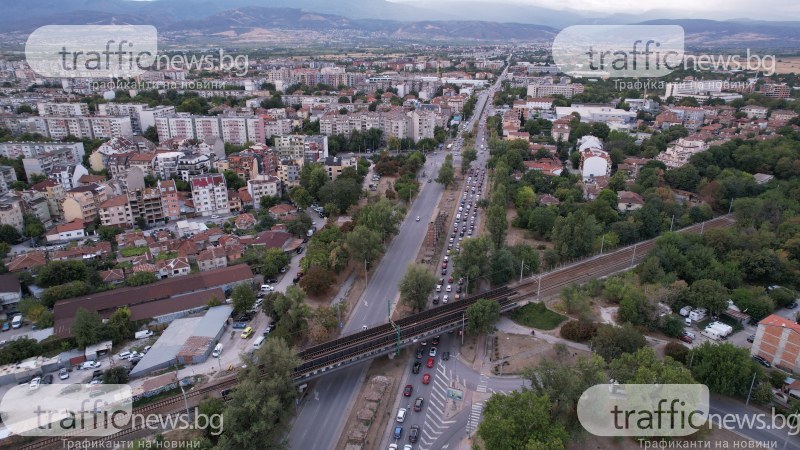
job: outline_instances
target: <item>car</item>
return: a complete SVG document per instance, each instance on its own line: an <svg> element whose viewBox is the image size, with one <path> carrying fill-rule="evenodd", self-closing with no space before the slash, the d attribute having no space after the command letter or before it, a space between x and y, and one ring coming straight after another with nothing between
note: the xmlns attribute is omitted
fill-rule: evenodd
<svg viewBox="0 0 800 450"><path fill-rule="evenodd" d="M795 309L797 307L797 303L798 302L794 301L793 302L787 305L786 308L789 309Z"/></svg>
<svg viewBox="0 0 800 450"><path fill-rule="evenodd" d="M451 285L447 285L446 290L446 292L450 293L451 291L452 293L452 287Z"/></svg>
<svg viewBox="0 0 800 450"><path fill-rule="evenodd" d="M413 410L416 412L420 412L423 406L424 401L423 397L417 397L415 401L413 406Z"/></svg>
<svg viewBox="0 0 800 450"><path fill-rule="evenodd" d="M393 434L393 438L396 439L400 439L402 435L403 430L402 426L395 426L394 429Z"/></svg>
<svg viewBox="0 0 800 450"><path fill-rule="evenodd" d="M418 442L420 431L420 427L417 425L413 425L410 429L409 436L408 435L409 442L414 443Z"/></svg>
<svg viewBox="0 0 800 450"><path fill-rule="evenodd" d="M446 275L447 273L447 268L443 268L441 271L441 275Z"/></svg>
<svg viewBox="0 0 800 450"><path fill-rule="evenodd" d="M98 379L93 379L87 384L92 385L102 384L102 380Z"/></svg>
<svg viewBox="0 0 800 450"><path fill-rule="evenodd" d="M427 374L424 374L422 379L422 383L427 385L428 383L429 385L431 377L430 374L425 373Z"/></svg>
<svg viewBox="0 0 800 450"><path fill-rule="evenodd" d="M747 342L753 343L755 339L755 334L751 334L753 335L748 336L746 340L747 340Z"/></svg>
<svg viewBox="0 0 800 450"><path fill-rule="evenodd" d="M69 374L66 368L61 368L59 371L59 379L64 380L68 379L69 378Z"/></svg>
<svg viewBox="0 0 800 450"><path fill-rule="evenodd" d="M10 322L4 322L2 326L2 331L9 331L11 327Z"/></svg>
<svg viewBox="0 0 800 450"><path fill-rule="evenodd" d="M86 361L78 367L82 370L95 369L101 366L101 363L98 361Z"/></svg>
<svg viewBox="0 0 800 450"><path fill-rule="evenodd" d="M429 351L429 356L431 357L435 357L437 353L437 347L433 346L432 346Z"/></svg>
<svg viewBox="0 0 800 450"><path fill-rule="evenodd" d="M454 280L452 276L450 278L449 276L448 283L451 283L452 284Z"/></svg>
<svg viewBox="0 0 800 450"><path fill-rule="evenodd" d="M421 220L420 217L421 216L416 216L416 219L414 219L418 222Z"/></svg>
<svg viewBox="0 0 800 450"><path fill-rule="evenodd" d="M432 340L432 345L438 345L440 341L440 336L436 335Z"/></svg>
<svg viewBox="0 0 800 450"><path fill-rule="evenodd" d="M145 346L142 351L143 354L145 354L153 347L150 345L146 346Z"/></svg>
<svg viewBox="0 0 800 450"><path fill-rule="evenodd" d="M692 332L688 331L684 331L682 334L689 337L693 340L696 339L696 335Z"/></svg>
<svg viewBox="0 0 800 450"><path fill-rule="evenodd" d="M249 326L244 329L244 330L241 334L241 338L243 338L245 339L250 337L253 333L253 328Z"/></svg>
<svg viewBox="0 0 800 450"><path fill-rule="evenodd" d="M416 359L421 359L423 355L423 349L420 347L416 349Z"/></svg>
<svg viewBox="0 0 800 450"><path fill-rule="evenodd" d="M128 361L133 365L137 364L143 358L137 357L133 357L135 358L130 358Z"/></svg>
<svg viewBox="0 0 800 450"><path fill-rule="evenodd" d="M132 353L129 351L123 351L118 354L117 357L120 360L127 360L131 357Z"/></svg>
<svg viewBox="0 0 800 450"><path fill-rule="evenodd" d="M682 335L677 338L682 341L690 344L693 343L693 338L689 336L685 335Z"/></svg>
<svg viewBox="0 0 800 450"><path fill-rule="evenodd" d="M436 287L436 293L441 292L442 288L442 285L441 284L437 284Z"/></svg>
<svg viewBox="0 0 800 450"><path fill-rule="evenodd" d="M433 357L429 357L426 362L426 367L429 368L433 368L434 364L434 360L435 361Z"/></svg>
<svg viewBox="0 0 800 450"><path fill-rule="evenodd" d="M36 377L32 379L29 384L29 389L32 390L36 390L38 389L41 382L41 378L40 377Z"/></svg>
<svg viewBox="0 0 800 450"><path fill-rule="evenodd" d="M450 356L450 352L449 351L447 352L443 352L441 359L445 361L449 360Z"/></svg>
<svg viewBox="0 0 800 450"><path fill-rule="evenodd" d="M270 286L272 285L265 284L263 285L261 285L260 291L263 293L271 292L274 291L274 287Z"/></svg>
<svg viewBox="0 0 800 450"><path fill-rule="evenodd" d="M444 295L442 300L443 304L447 304L449 300L449 299L448 295Z"/></svg>
<svg viewBox="0 0 800 450"><path fill-rule="evenodd" d="M413 389L413 385L409 384L407 385L406 385L403 391L403 395L406 397L410 397L412 395Z"/></svg>
<svg viewBox="0 0 800 450"><path fill-rule="evenodd" d="M764 358L759 355L753 355L752 358L760 364L765 367L769 368L772 366L771 363Z"/></svg>
<svg viewBox="0 0 800 450"><path fill-rule="evenodd" d="M432 300L432 302L435 306L436 305L440 302L440 296L434 296Z"/></svg>
<svg viewBox="0 0 800 450"><path fill-rule="evenodd" d="M418 374L421 368L421 362L416 360L412 368L412 373L414 374Z"/></svg>

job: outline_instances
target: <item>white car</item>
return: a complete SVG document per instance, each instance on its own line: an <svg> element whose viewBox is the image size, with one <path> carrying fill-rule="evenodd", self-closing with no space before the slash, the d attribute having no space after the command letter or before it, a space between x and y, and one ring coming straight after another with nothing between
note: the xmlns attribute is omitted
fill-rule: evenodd
<svg viewBox="0 0 800 450"><path fill-rule="evenodd" d="M442 286L440 285L436 285L436 292L441 292L442 288Z"/></svg>
<svg viewBox="0 0 800 450"><path fill-rule="evenodd" d="M117 358L120 360L126 360L130 358L132 354L130 351L123 351L117 355Z"/></svg>
<svg viewBox="0 0 800 450"><path fill-rule="evenodd" d="M444 295L442 301L443 304L447 304L449 300L449 296L448 295Z"/></svg>
<svg viewBox="0 0 800 450"><path fill-rule="evenodd" d="M429 356L431 357L435 357L437 353L437 347L433 346L435 347L431 347L429 351Z"/></svg>
<svg viewBox="0 0 800 450"><path fill-rule="evenodd" d="M417 216L416 219L417 222L421 221L420 220L420 216Z"/></svg>
<svg viewBox="0 0 800 450"><path fill-rule="evenodd" d="M86 370L99 368L102 364L98 361L86 361L79 366L81 370Z"/></svg>
<svg viewBox="0 0 800 450"><path fill-rule="evenodd" d="M213 214L215 215L211 215L211 219L219 219L220 217L219 215Z"/></svg>
<svg viewBox="0 0 800 450"><path fill-rule="evenodd" d="M446 290L446 292L450 293L452 290L452 289L451 285L447 285Z"/></svg>
<svg viewBox="0 0 800 450"><path fill-rule="evenodd" d="M61 368L59 371L59 377L61 380L65 380L69 378L69 374L66 368Z"/></svg>
<svg viewBox="0 0 800 450"><path fill-rule="evenodd" d="M273 287L270 285L264 284L266 285L261 285L260 291L264 293L274 291L274 287Z"/></svg>
<svg viewBox="0 0 800 450"><path fill-rule="evenodd" d="M35 377L30 381L29 388L30 390L34 390L38 389L41 382L41 378L39 377Z"/></svg>

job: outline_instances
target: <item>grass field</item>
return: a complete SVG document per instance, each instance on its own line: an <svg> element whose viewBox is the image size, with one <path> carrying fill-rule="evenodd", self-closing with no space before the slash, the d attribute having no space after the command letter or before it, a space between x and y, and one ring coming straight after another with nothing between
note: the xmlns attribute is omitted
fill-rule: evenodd
<svg viewBox="0 0 800 450"><path fill-rule="evenodd" d="M522 325L538 329L546 330L550 330L555 328L567 319L566 317L559 314L546 308L543 303L531 303L520 308L513 313L511 317L514 321Z"/></svg>

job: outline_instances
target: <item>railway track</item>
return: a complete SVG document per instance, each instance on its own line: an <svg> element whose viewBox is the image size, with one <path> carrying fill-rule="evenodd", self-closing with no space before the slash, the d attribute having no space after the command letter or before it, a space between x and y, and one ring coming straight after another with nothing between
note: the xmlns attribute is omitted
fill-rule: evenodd
<svg viewBox="0 0 800 450"><path fill-rule="evenodd" d="M400 338L420 335L437 330L462 320L465 310L479 299L497 300L503 309L510 308L512 304L529 301L532 295L549 296L558 293L563 287L575 283L582 283L594 278L609 276L634 266L645 258L656 245L656 238L638 244L584 260L535 277L530 277L520 282L507 285L404 318L394 322L400 329ZM379 354L398 342L397 328L388 323L302 350L298 355L304 362L293 371L294 379L301 379L304 375L326 368L346 363L367 355ZM34 442L13 444L11 448L22 450L31 450L64 447L64 440L120 441L142 430L142 426L138 425L108 436L96 437L70 433L62 436L43 438ZM182 396L175 396L134 409L135 414L160 414L172 415L179 414L184 405ZM679 230L678 233L698 234L707 229L731 227L735 222L729 214ZM217 392L236 385L236 378L232 377L187 393L187 400Z"/></svg>

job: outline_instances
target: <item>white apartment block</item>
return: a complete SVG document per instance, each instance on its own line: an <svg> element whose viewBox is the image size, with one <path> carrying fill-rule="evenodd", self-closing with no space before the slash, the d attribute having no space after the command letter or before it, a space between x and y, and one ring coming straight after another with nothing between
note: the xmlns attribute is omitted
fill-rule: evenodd
<svg viewBox="0 0 800 450"><path fill-rule="evenodd" d="M155 118L155 127L161 142L171 139L203 139L209 137L220 137L224 142L242 145L247 142L264 143L266 139L265 129L262 117L250 116L195 116L188 114L180 113L178 114Z"/></svg>
<svg viewBox="0 0 800 450"><path fill-rule="evenodd" d="M313 136L301 135L288 135L284 136L274 136L274 148L280 160L304 160L308 162L315 162L328 156L328 143L327 136L317 135Z"/></svg>
<svg viewBox="0 0 800 450"><path fill-rule="evenodd" d="M37 103L37 109L40 116L88 116L90 112L89 111L88 104L84 103L66 103L44 102Z"/></svg>
<svg viewBox="0 0 800 450"><path fill-rule="evenodd" d="M685 138L681 138L675 143L667 147L665 151L657 155L655 159L664 163L667 167L672 169L681 167L686 164L693 155L705 151L710 147L708 143L704 142L702 139L692 138L692 135Z"/></svg>
<svg viewBox="0 0 800 450"><path fill-rule="evenodd" d="M28 142L11 141L0 143L0 156L15 159L20 157L27 158L32 158L38 155L52 152L57 150L66 149L73 154L75 159L79 161L83 159L85 152L84 147L82 142L68 143L70 142Z"/></svg>
<svg viewBox="0 0 800 450"><path fill-rule="evenodd" d="M293 128L291 119L278 119L274 120L268 120L263 122L264 128L264 133L265 139L271 137L275 135L286 135L291 133ZM321 133L324 134L329 135L331 134Z"/></svg>
<svg viewBox="0 0 800 450"><path fill-rule="evenodd" d="M205 216L216 214L228 214L229 208L226 182L223 174L207 174L193 177L190 181L192 192L192 198L196 213L200 215Z"/></svg>
<svg viewBox="0 0 800 450"><path fill-rule="evenodd" d="M610 123L614 122L624 124L631 124L635 122L636 117L636 113L622 109L600 106L573 105L569 107L556 107L556 118L561 119L569 116L575 113L579 113L581 122L589 123L594 122Z"/></svg>
<svg viewBox="0 0 800 450"><path fill-rule="evenodd" d="M155 118L160 117L165 117L176 113L174 106L165 106L161 105L150 108L147 104L127 103L103 103L98 106L98 115L111 116L129 116L131 120L133 132L139 134L143 132L151 126L155 126Z"/></svg>
<svg viewBox="0 0 800 450"><path fill-rule="evenodd" d="M259 178L248 180L247 187L248 193L253 197L253 205L255 209L260 209L260 202L261 198L266 196L277 197L281 197L281 181L278 177L270 176L260 176Z"/></svg>
<svg viewBox="0 0 800 450"><path fill-rule="evenodd" d="M573 96L584 92L584 86L579 83L562 83L558 84L530 84L527 88L527 96L532 97L547 97L555 95L562 95L567 98L571 98Z"/></svg>
<svg viewBox="0 0 800 450"><path fill-rule="evenodd" d="M108 139L119 137L132 136L133 132L130 117L126 116L112 116L72 117L61 116L59 117L46 117L45 120L48 136L53 139L63 139L70 135L82 139L86 138L91 139Z"/></svg>

